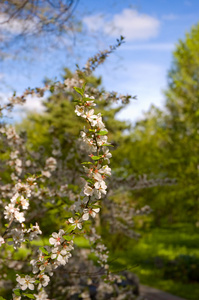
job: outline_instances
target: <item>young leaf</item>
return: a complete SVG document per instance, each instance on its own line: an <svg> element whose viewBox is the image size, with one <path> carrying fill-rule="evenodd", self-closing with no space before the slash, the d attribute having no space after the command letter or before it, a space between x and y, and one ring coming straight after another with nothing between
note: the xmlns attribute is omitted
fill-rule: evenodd
<svg viewBox="0 0 199 300"><path fill-rule="evenodd" d="M101 159L102 156L101 155L99 156L94 156L90 157L94 160L98 160Z"/></svg>
<svg viewBox="0 0 199 300"><path fill-rule="evenodd" d="M92 185L94 184L94 180L89 179L85 180Z"/></svg>
<svg viewBox="0 0 199 300"><path fill-rule="evenodd" d="M31 299L35 299L35 296L32 294L22 294L25 296Z"/></svg>
<svg viewBox="0 0 199 300"><path fill-rule="evenodd" d="M109 132L107 131L101 131L96 133L98 134L96 135L105 135Z"/></svg>
<svg viewBox="0 0 199 300"><path fill-rule="evenodd" d="M101 208L103 206L99 205L92 205L92 208Z"/></svg>
<svg viewBox="0 0 199 300"><path fill-rule="evenodd" d="M82 101L83 100L85 102L90 101L94 101L94 99L92 98L87 97L83 97Z"/></svg>
<svg viewBox="0 0 199 300"><path fill-rule="evenodd" d="M72 240L73 238L73 237L68 235L64 235L63 238L68 241Z"/></svg>
<svg viewBox="0 0 199 300"><path fill-rule="evenodd" d="M74 86L74 90L79 94L82 96L83 96L83 90L81 88L75 87Z"/></svg>
<svg viewBox="0 0 199 300"><path fill-rule="evenodd" d="M48 251L43 247L40 247L39 250L46 254L47 255L48 255Z"/></svg>
<svg viewBox="0 0 199 300"><path fill-rule="evenodd" d="M14 293L16 296L20 296L21 295L20 290L21 289L16 289L15 291L14 289Z"/></svg>
<svg viewBox="0 0 199 300"><path fill-rule="evenodd" d="M109 144L102 144L104 145L100 145L102 146L115 147L113 145Z"/></svg>
<svg viewBox="0 0 199 300"><path fill-rule="evenodd" d="M77 99L73 99L75 100L72 100L72 102L81 103L81 101Z"/></svg>
<svg viewBox="0 0 199 300"><path fill-rule="evenodd" d="M79 176L82 178L86 180L89 179L87 177L82 175L83 176Z"/></svg>
<svg viewBox="0 0 199 300"><path fill-rule="evenodd" d="M83 85L82 90L84 94L85 88L87 83L85 82Z"/></svg>
<svg viewBox="0 0 199 300"><path fill-rule="evenodd" d="M54 85L50 86L50 92L53 93L54 91L54 86L52 86Z"/></svg>
<svg viewBox="0 0 199 300"><path fill-rule="evenodd" d="M70 232L74 230L76 226L77 225L70 224L72 225L69 225L66 231L66 232Z"/></svg>

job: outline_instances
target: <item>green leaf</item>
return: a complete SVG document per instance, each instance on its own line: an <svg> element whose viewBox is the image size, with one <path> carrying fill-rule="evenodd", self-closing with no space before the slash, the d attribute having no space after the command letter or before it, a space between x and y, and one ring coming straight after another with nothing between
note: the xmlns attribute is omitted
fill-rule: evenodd
<svg viewBox="0 0 199 300"><path fill-rule="evenodd" d="M107 131L101 131L96 133L98 135L105 135L109 132Z"/></svg>
<svg viewBox="0 0 199 300"><path fill-rule="evenodd" d="M103 146L114 147L113 145L109 144L104 144L102 145L101 144L101 148Z"/></svg>
<svg viewBox="0 0 199 300"><path fill-rule="evenodd" d="M73 238L73 237L68 235L64 235L63 238L68 241L72 240Z"/></svg>
<svg viewBox="0 0 199 300"><path fill-rule="evenodd" d="M84 165L93 164L92 162L91 162L83 162L80 164L86 164Z"/></svg>
<svg viewBox="0 0 199 300"><path fill-rule="evenodd" d="M98 160L102 158L102 156L92 156L90 157L94 160Z"/></svg>
<svg viewBox="0 0 199 300"><path fill-rule="evenodd" d="M50 92L53 93L54 92L54 88L53 84L50 88Z"/></svg>
<svg viewBox="0 0 199 300"><path fill-rule="evenodd" d="M103 206L99 205L92 205L92 208L101 208Z"/></svg>
<svg viewBox="0 0 199 300"><path fill-rule="evenodd" d="M70 232L74 230L76 226L76 225L71 224L71 226L70 224L66 230L66 232Z"/></svg>
<svg viewBox="0 0 199 300"><path fill-rule="evenodd" d="M83 96L83 92L84 93L82 89L77 87L74 87L74 89L76 92L82 96Z"/></svg>
<svg viewBox="0 0 199 300"><path fill-rule="evenodd" d="M87 177L82 175L83 176L79 176L82 178L86 180L89 179Z"/></svg>
<svg viewBox="0 0 199 300"><path fill-rule="evenodd" d="M83 97L83 100L84 102L89 101L94 101L95 99L87 97Z"/></svg>
<svg viewBox="0 0 199 300"><path fill-rule="evenodd" d="M21 295L20 290L21 289L16 289L15 291L14 289L14 293L16 296L20 296ZM1 299L1 298L0 297L0 299Z"/></svg>
<svg viewBox="0 0 199 300"><path fill-rule="evenodd" d="M94 181L94 180L89 179L85 180L92 185L93 185Z"/></svg>
<svg viewBox="0 0 199 300"><path fill-rule="evenodd" d="M25 296L32 299L35 299L35 296L32 294L22 294Z"/></svg>
<svg viewBox="0 0 199 300"><path fill-rule="evenodd" d="M72 102L81 103L82 101L78 99L73 99Z"/></svg>
<svg viewBox="0 0 199 300"><path fill-rule="evenodd" d="M7 300L1 296L0 295L0 300Z"/></svg>
<svg viewBox="0 0 199 300"><path fill-rule="evenodd" d="M48 251L43 247L39 247L39 250L46 254L47 255L48 255Z"/></svg>
<svg viewBox="0 0 199 300"><path fill-rule="evenodd" d="M84 93L85 89L87 83L86 82L84 83L82 89Z"/></svg>
<svg viewBox="0 0 199 300"><path fill-rule="evenodd" d="M35 280L35 282L33 283L39 284L41 282L39 280Z"/></svg>
<svg viewBox="0 0 199 300"><path fill-rule="evenodd" d="M93 186L94 180L88 179L88 177L84 176L80 176L83 178L88 182L92 184Z"/></svg>

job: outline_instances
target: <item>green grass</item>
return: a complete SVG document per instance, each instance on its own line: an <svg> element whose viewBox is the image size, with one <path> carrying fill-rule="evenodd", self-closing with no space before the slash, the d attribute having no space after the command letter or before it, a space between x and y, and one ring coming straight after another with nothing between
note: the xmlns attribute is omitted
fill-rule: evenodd
<svg viewBox="0 0 199 300"><path fill-rule="evenodd" d="M163 275L163 268L157 266L154 261L159 257L163 260L171 260L180 255L194 255L199 257L199 231L194 228L190 225L184 224L179 224L168 228L157 228L151 229L147 232L143 232L139 241L131 240L118 241L117 238L113 238L113 246L111 254L111 258L113 259L112 266L113 270L128 269L137 274L142 284L161 289L175 295L180 296L188 300L199 300L199 284L195 283L185 283L171 279L164 280ZM120 244L120 248L116 246Z"/></svg>

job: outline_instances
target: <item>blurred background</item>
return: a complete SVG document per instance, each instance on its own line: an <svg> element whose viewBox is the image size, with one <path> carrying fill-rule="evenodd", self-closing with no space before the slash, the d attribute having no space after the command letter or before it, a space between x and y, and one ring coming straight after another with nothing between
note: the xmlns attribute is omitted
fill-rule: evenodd
<svg viewBox="0 0 199 300"><path fill-rule="evenodd" d="M113 258L113 270L129 269L138 276L141 284L157 288L190 300L199 300L199 165L199 25L199 2L195 0L177 0L172 2L168 0L102 1L79 0L69 1L10 1L2 1L0 11L0 99L3 104L15 92L18 96L28 87L32 88L42 86L44 82L66 79L76 70L76 66L84 67L88 58L112 45L121 35L125 37L125 41L94 73L91 83L107 91L136 96L129 104L105 105L103 109L109 123L110 137L115 146L111 165L115 178L120 179L121 189L111 195L113 201L119 205L127 203L138 210L147 205L152 209L149 214L131 216L130 223L133 221L135 235L126 236L119 230L110 236L108 229L105 225L100 230ZM34 97L29 99L22 107L18 106L6 116L6 122L16 124L18 132L25 129L34 149L44 145L46 150L50 141L46 138L50 125L56 128L56 137L61 140L64 133L74 137L78 132L72 130L73 116L69 116L67 122L57 122L57 115L63 121L71 110L71 106L63 108L57 99L49 98L38 99Z"/></svg>

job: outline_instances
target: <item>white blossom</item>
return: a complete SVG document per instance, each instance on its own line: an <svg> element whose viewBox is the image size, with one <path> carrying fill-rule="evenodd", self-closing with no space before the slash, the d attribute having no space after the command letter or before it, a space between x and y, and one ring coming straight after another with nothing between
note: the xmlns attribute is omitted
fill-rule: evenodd
<svg viewBox="0 0 199 300"><path fill-rule="evenodd" d="M19 151L17 150L15 151L10 153L10 158L12 159L16 159L18 157L19 153Z"/></svg>
<svg viewBox="0 0 199 300"><path fill-rule="evenodd" d="M20 198L20 203L23 209L27 210L29 206L29 203L27 199L25 199L22 195Z"/></svg>
<svg viewBox="0 0 199 300"><path fill-rule="evenodd" d="M86 183L84 187L84 194L87 196L92 196L94 191L92 187L91 187Z"/></svg>
<svg viewBox="0 0 199 300"><path fill-rule="evenodd" d="M14 127L11 127L7 128L6 134L8 139L11 139L18 135L16 133L16 132Z"/></svg>
<svg viewBox="0 0 199 300"><path fill-rule="evenodd" d="M14 214L15 219L19 222L22 223L25 221L24 214L23 212L15 211Z"/></svg>
<svg viewBox="0 0 199 300"><path fill-rule="evenodd" d="M55 158L51 157L47 159L46 162L46 168L50 170L51 172L55 170L56 168L57 162Z"/></svg>
<svg viewBox="0 0 199 300"><path fill-rule="evenodd" d="M71 257L71 253L70 253L65 249L61 249L58 247L57 247L53 249L52 250L51 258L54 259L56 258L58 262L62 265L64 265L68 262L68 258Z"/></svg>
<svg viewBox="0 0 199 300"><path fill-rule="evenodd" d="M96 126L93 124L96 124L96 121L93 120L98 116L94 115L94 109L86 109L85 113L81 116L84 118L85 118L91 122L92 126Z"/></svg>
<svg viewBox="0 0 199 300"><path fill-rule="evenodd" d="M75 225L74 229L79 228L77 229L82 229L82 219L81 218L79 219L73 219L73 217L72 217L68 219L69 223L74 224Z"/></svg>
<svg viewBox="0 0 199 300"><path fill-rule="evenodd" d="M5 241L4 239L1 235L0 237L0 247L1 247L3 243L4 245Z"/></svg>
<svg viewBox="0 0 199 300"><path fill-rule="evenodd" d="M30 167L32 163L31 160L27 160L25 163L26 166L29 167Z"/></svg>
<svg viewBox="0 0 199 300"><path fill-rule="evenodd" d="M110 176L111 174L111 169L112 168L108 167L108 165L106 165L102 167L99 171L100 173Z"/></svg>
<svg viewBox="0 0 199 300"><path fill-rule="evenodd" d="M29 238L30 242L31 241L36 238L38 234L42 234L42 231L40 229L38 224L36 222L36 225L33 225L30 229L29 228L27 232L30 233Z"/></svg>
<svg viewBox="0 0 199 300"><path fill-rule="evenodd" d="M97 213L99 213L100 209L101 208L88 208L90 209L85 209L83 210L83 214L82 218L83 220L87 220L89 219L89 215L91 215L94 219Z"/></svg>
<svg viewBox="0 0 199 300"><path fill-rule="evenodd" d="M88 107L92 106L96 106L97 105L93 102L95 101L86 101L85 106ZM92 97L91 95L90 99Z"/></svg>
<svg viewBox="0 0 199 300"><path fill-rule="evenodd" d="M47 295L45 291L43 290L41 291L40 291L38 295L36 294L34 294L36 300L49 300Z"/></svg>
<svg viewBox="0 0 199 300"><path fill-rule="evenodd" d="M24 234L22 230L15 228L11 230L11 234L13 239L13 241L9 243L13 244L12 243L14 244L14 248L16 249L21 246L21 243L25 241L24 236Z"/></svg>
<svg viewBox="0 0 199 300"><path fill-rule="evenodd" d="M52 177L51 176L51 173L48 171L41 170L43 171L41 172L43 176L47 177L48 178Z"/></svg>
<svg viewBox="0 0 199 300"><path fill-rule="evenodd" d="M38 278L40 282L38 286L38 289L41 289L42 286L45 287L47 286L50 280L50 277L44 274L40 274L36 277Z"/></svg>
<svg viewBox="0 0 199 300"><path fill-rule="evenodd" d="M26 197L30 197L31 195L31 191L29 185L26 185L28 184L18 182L15 186L15 190L20 194L25 194Z"/></svg>
<svg viewBox="0 0 199 300"><path fill-rule="evenodd" d="M109 151L109 149L106 149L103 154L102 157L104 157L105 161L106 159L109 164L110 162L109 158L113 157L112 156L112 155ZM104 150L104 149L103 148L103 150Z"/></svg>
<svg viewBox="0 0 199 300"><path fill-rule="evenodd" d="M5 212L4 210L5 219L7 219L11 220L11 219L14 215L15 212L19 210L19 209L15 207L15 204L10 203L6 206L5 207Z"/></svg>
<svg viewBox="0 0 199 300"><path fill-rule="evenodd" d="M17 276L16 281L20 284L20 288L23 290L26 290L28 287L30 290L34 290L34 284L33 284L35 281L35 279L30 277L31 276L26 275L25 277L20 277L17 273Z"/></svg>
<svg viewBox="0 0 199 300"><path fill-rule="evenodd" d="M94 185L96 190L95 191L96 194L99 200L101 198L101 194L105 194L107 193L106 190L107 187L104 181L99 181L94 184L96 185Z"/></svg>
<svg viewBox="0 0 199 300"><path fill-rule="evenodd" d="M82 106L76 105L75 110L75 114L76 112L77 116L83 116L84 114L84 106Z"/></svg>
<svg viewBox="0 0 199 300"><path fill-rule="evenodd" d="M57 245L61 245L61 244L64 240L65 239L61 236L65 233L64 230L60 229L59 232L59 233L54 232L53 234L52 232L52 236L49 240L50 244L53 245L55 246L53 247L59 246Z"/></svg>
<svg viewBox="0 0 199 300"><path fill-rule="evenodd" d="M99 135L96 137L97 141L97 142L99 146L103 146L104 144L108 144L107 139L108 139L106 135Z"/></svg>
<svg viewBox="0 0 199 300"><path fill-rule="evenodd" d="M100 129L105 129L105 126L102 120L101 113L98 113L96 119L95 118L96 124L96 126Z"/></svg>

